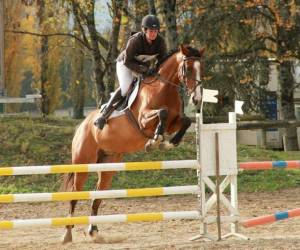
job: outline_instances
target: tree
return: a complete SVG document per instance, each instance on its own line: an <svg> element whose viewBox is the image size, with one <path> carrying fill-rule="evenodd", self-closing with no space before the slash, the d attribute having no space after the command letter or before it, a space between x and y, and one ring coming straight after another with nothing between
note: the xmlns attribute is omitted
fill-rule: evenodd
<svg viewBox="0 0 300 250"><path fill-rule="evenodd" d="M228 80L226 87L235 82L232 88L233 93L238 94L242 83L246 86L252 86L252 92L258 80L258 73L263 66L262 62L267 62L268 58L273 57L277 61L279 72L279 84L281 90L279 96L281 103L280 111L281 119L295 119L294 109L293 94L295 87L291 74L291 61L299 57L299 24L297 13L297 5L295 1L262 1L258 0L254 1L241 1L239 2L227 0L222 2L210 1L198 1L198 14L197 23L194 28L201 27L201 32L195 29L194 34L208 49L211 59L211 71L216 70L216 63L223 68L228 61L236 62L232 66L237 69L239 64L247 64L250 62L254 65L249 68L245 67L239 71L237 70L223 71L223 75L230 78L235 77L231 83ZM285 130L284 143L286 150L297 150L297 145L296 128ZM211 75L212 80L216 75ZM253 93L251 96L259 96ZM244 100L250 99L245 96Z"/></svg>
<svg viewBox="0 0 300 250"><path fill-rule="evenodd" d="M261 49L262 53L266 52L275 57L278 64L279 74L279 79L280 91L279 96L280 104L280 119L285 120L295 119L294 99L295 81L292 74L293 65L293 61L300 58L299 50L300 46L299 42L300 36L300 31L299 14L296 13L299 6L295 1L277 1L273 0L266 4L262 1L258 1L254 4L247 0L248 5L246 5L245 10L249 13L254 13L264 21L267 23L270 30L264 30L256 34L256 39L261 41L263 45ZM292 128L284 129L284 146L285 150L298 150L297 133L296 127Z"/></svg>
<svg viewBox="0 0 300 250"><path fill-rule="evenodd" d="M5 84L4 67L4 1L2 1L4 0L0 1L0 96L4 95ZM1 103L0 106L1 108Z"/></svg>
<svg viewBox="0 0 300 250"><path fill-rule="evenodd" d="M123 5L123 1L117 0L112 1L111 8L113 15L112 31L111 42L98 32L96 28L95 21L95 1L91 0L87 1L79 0L74 0L70 1L67 1L71 3L73 13L76 20L79 25L81 33L80 34L83 38L84 44L91 52L94 64L95 79L97 94L97 102L100 106L108 97L108 93L111 91L106 91L106 87L104 81L105 74L110 74L108 77L109 81L109 87L114 85L111 81L115 80L114 76L111 76L111 72L114 70L114 66L112 62L117 53L117 43L119 34L120 20L120 11ZM112 66L112 69L108 68Z"/></svg>
<svg viewBox="0 0 300 250"><path fill-rule="evenodd" d="M11 90L8 94L11 96L20 96L20 83L25 76L24 72L32 72L33 75L31 84L32 92L39 91L42 95L41 109L43 116L50 114L57 108L60 103L60 78L59 74L60 60L60 46L63 42L60 37L53 37L50 39L45 33L55 30L63 30L65 26L62 22L66 21L65 16L57 2L49 7L49 1L27 1L18 2L20 10L19 12L15 11L11 15L10 12L15 9L10 0L7 9L7 16L6 39L15 38L6 49L7 56L6 61L8 69L8 82L11 88L16 86L17 91L14 94ZM16 68L10 69L11 63L9 63L13 58L13 51L16 51L16 56L18 57L17 64L20 68ZM10 80L10 75L21 78L17 80ZM58 13L59 19L53 18L54 13ZM24 4L26 7L24 13ZM10 17L13 21L9 21ZM20 42L13 42L18 40ZM15 46L14 50L11 49Z"/></svg>
<svg viewBox="0 0 300 250"><path fill-rule="evenodd" d="M37 15L39 22L39 29L41 34L40 61L41 68L40 77L40 89L42 97L41 109L43 116L53 113L60 104L61 96L61 79L59 73L63 52L61 45L65 43L63 37L56 36L48 37L46 33L62 32L66 32L68 20L65 10L61 7L60 3L53 3L53 1L47 1L37 0L36 4L37 6ZM55 12L60 17L56 19Z"/></svg>
<svg viewBox="0 0 300 250"><path fill-rule="evenodd" d="M112 63L112 57L116 56L117 52L119 28L118 29L119 22L115 21L121 16L119 12L124 1L116 0L112 1L112 7L114 15L116 15L112 28L114 33L111 39L112 43L97 31L95 20L95 0L84 1L82 0L63 0L55 2L51 1L30 0L22 2L27 6L38 6L39 25L41 28L41 32L35 32L14 28L6 31L16 34L36 36L41 37L41 93L43 97L43 102L42 109L44 114L48 114L50 112L49 107L51 101L46 93L46 85L51 86L48 80L50 76L45 73L49 68L49 62L46 57L48 56L49 48L49 38L67 37L72 38L85 47L93 60L94 74L97 102L101 103L105 101L109 91L105 91L104 76L109 73L109 80L111 81L115 79L110 74L112 70L108 70L107 67L115 67ZM79 30L76 34L69 33L64 30L60 30L59 27L64 27L66 22L59 15L58 9L63 9L65 12L73 14L74 22L78 22ZM55 7L55 11L49 16L48 10L50 10ZM52 24L56 24L57 30L49 29L49 27L53 27ZM111 82L108 86L115 86Z"/></svg>
<svg viewBox="0 0 300 250"><path fill-rule="evenodd" d="M75 47L77 52L72 54L72 64L71 62L72 67L71 82L70 86L71 94L71 101L73 104L73 114L72 118L77 119L81 119L84 117L84 113L85 89L86 87L84 73L84 54L81 48L78 48L79 45L76 42Z"/></svg>
<svg viewBox="0 0 300 250"><path fill-rule="evenodd" d="M164 25L163 29L165 32L167 48L170 50L172 50L178 47L177 25L176 22L176 0L162 1L164 0L157 0L156 3L156 9L159 16L162 21L163 27Z"/></svg>
<svg viewBox="0 0 300 250"><path fill-rule="evenodd" d="M9 32L5 32L5 68L6 86L7 96L14 97L20 96L21 88L21 84L25 77L25 73L29 71L32 72L34 81L39 78L40 71L38 51L39 45L39 40L37 37L27 36L22 36ZM20 1L6 1L5 30L18 29L25 29L31 31L36 31L36 22L34 15L35 10L33 6L27 7L25 13L23 7L24 7ZM15 112L19 110L20 106L21 105L11 104L5 109L9 112Z"/></svg>
<svg viewBox="0 0 300 250"><path fill-rule="evenodd" d="M49 101L50 101L49 97L46 92L46 85L50 84L48 80L49 80L47 75L48 67L48 37L44 35L41 39L41 54L40 52L41 58L41 65L40 92L42 97L41 100L41 110L43 117L44 117L50 113L49 106ZM46 24L43 24L47 21L45 21L46 17L45 2L41 0L39 1L38 2L38 11L39 25L42 31L41 33L44 34L46 29Z"/></svg>
<svg viewBox="0 0 300 250"><path fill-rule="evenodd" d="M110 9L112 20L112 26L110 34L110 39L109 43L110 45L107 57L106 69L107 73L107 80L108 82L107 87L106 96L109 96L110 92L113 92L115 88L115 83L116 79L115 75L116 69L115 61L118 55L119 50L118 49L118 42L120 33L120 29L122 16L123 1L117 0L112 0L111 2Z"/></svg>

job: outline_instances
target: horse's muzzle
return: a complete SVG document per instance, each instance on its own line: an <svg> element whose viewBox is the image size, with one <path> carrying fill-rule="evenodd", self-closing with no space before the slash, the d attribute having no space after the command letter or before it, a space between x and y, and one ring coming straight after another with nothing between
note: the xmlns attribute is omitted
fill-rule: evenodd
<svg viewBox="0 0 300 250"><path fill-rule="evenodd" d="M191 95L191 99L194 105L196 106L200 105L201 101L202 101L201 86L199 86L201 85L197 86L195 90Z"/></svg>
<svg viewBox="0 0 300 250"><path fill-rule="evenodd" d="M192 101L195 106L197 106L199 101L194 97L196 96L192 96Z"/></svg>

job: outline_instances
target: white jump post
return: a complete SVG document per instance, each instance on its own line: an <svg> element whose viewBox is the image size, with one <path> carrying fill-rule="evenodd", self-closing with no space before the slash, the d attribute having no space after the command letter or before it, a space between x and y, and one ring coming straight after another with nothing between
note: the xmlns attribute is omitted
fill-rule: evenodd
<svg viewBox="0 0 300 250"><path fill-rule="evenodd" d="M216 185L210 178L216 176L216 152L218 152L219 173L221 181L219 188L219 203L226 208L228 215L223 215L220 217L221 223L230 223L230 232L221 238L226 238L231 236L235 236L244 239L249 239L245 236L238 233L238 226L239 218L237 192L237 176L238 172L237 163L236 138L236 114L233 112L229 112L229 123L207 124L203 124L202 118L201 114L197 114L197 118L196 133L198 133L197 138L197 158L201 168L197 170L198 180L198 184L200 189L199 200L200 226L200 234L190 239L195 240L202 238L207 238L214 241L216 238L209 234L206 226L211 223L215 223L219 220L216 215L212 221L208 213L212 211L213 206L217 203L217 189ZM223 193L227 186L230 186L230 199L226 198ZM206 186L211 190L212 195L208 198L206 191ZM218 143L216 143L216 133L218 138ZM217 150L216 144L220 146Z"/></svg>

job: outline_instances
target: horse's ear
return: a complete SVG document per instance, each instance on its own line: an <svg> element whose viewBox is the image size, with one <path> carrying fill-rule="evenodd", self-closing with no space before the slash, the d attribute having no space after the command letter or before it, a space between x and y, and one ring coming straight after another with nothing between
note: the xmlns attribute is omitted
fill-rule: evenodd
<svg viewBox="0 0 300 250"><path fill-rule="evenodd" d="M199 50L200 56L201 57L202 57L205 51L205 48L204 47Z"/></svg>
<svg viewBox="0 0 300 250"><path fill-rule="evenodd" d="M188 54L188 50L182 43L179 47L180 51L182 54L187 56Z"/></svg>

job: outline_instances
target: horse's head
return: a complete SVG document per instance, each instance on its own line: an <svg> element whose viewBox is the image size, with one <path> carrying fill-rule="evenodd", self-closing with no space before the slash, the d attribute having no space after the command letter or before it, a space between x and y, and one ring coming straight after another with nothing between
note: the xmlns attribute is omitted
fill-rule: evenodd
<svg viewBox="0 0 300 250"><path fill-rule="evenodd" d="M188 91L187 95L190 95L193 102L196 105L200 104L202 96L201 91L201 80L203 72L203 68L201 62L202 57L205 49L197 50L188 46L180 45L180 49L178 54L177 59L179 63L178 74L179 79L186 87Z"/></svg>

